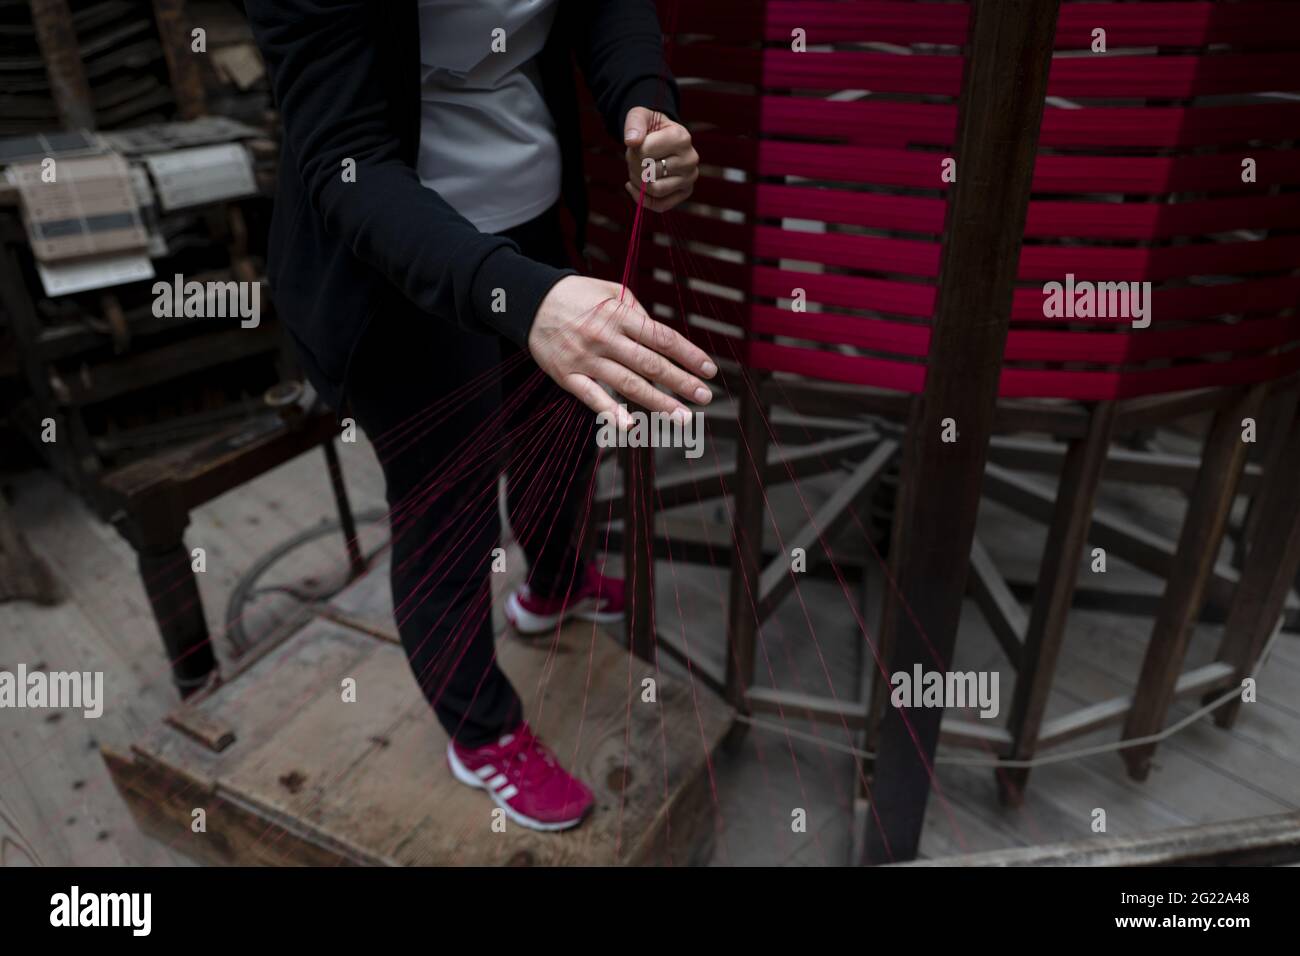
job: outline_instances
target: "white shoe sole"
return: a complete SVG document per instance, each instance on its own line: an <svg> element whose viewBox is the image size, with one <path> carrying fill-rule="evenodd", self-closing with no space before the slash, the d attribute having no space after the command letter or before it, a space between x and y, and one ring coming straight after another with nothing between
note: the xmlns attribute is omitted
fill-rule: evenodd
<svg viewBox="0 0 1300 956"><path fill-rule="evenodd" d="M573 827L581 822L585 814L569 820L552 823L546 823L526 816L513 809L460 761L455 752L454 747L449 740L447 752L448 762L453 774L457 780L472 788L485 790L491 798L505 813L509 819L526 828L546 832L562 831Z"/></svg>
<svg viewBox="0 0 1300 956"><path fill-rule="evenodd" d="M566 616L581 620L599 623L612 623L623 619L623 612L608 612L576 610L571 612L552 615L538 615L526 610L518 600L516 592L512 592L507 599L505 610L507 619L518 633L531 636L541 634L556 628Z"/></svg>

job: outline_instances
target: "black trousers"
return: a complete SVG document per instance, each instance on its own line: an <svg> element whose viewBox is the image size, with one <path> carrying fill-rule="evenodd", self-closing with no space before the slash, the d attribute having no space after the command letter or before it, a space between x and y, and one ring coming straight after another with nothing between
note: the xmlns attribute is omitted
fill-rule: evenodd
<svg viewBox="0 0 1300 956"><path fill-rule="evenodd" d="M393 534L391 586L401 640L416 678L446 732L464 746L479 746L515 728L523 717L519 696L495 661L490 582L500 531L496 488L506 462L508 514L529 561L529 587L541 596L562 596L582 574L576 538L595 454L594 417L542 372L527 353L495 334L465 332L397 302L377 312L352 357L347 392L351 413L375 445L383 469ZM562 267L570 267L556 209L505 232L529 257ZM543 427L567 421L566 440L526 453L520 448ZM484 448L518 431L514 445L491 454Z"/></svg>

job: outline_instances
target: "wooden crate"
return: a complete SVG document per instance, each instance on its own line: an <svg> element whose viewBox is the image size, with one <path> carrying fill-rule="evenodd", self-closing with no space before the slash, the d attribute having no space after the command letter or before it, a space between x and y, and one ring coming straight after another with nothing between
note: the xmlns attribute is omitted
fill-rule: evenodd
<svg viewBox="0 0 1300 956"><path fill-rule="evenodd" d="M259 653L222 685L198 695L126 752L102 751L116 785L142 829L190 856L214 863L302 865L683 864L704 862L710 856L717 817L710 778L712 753L730 725L730 711L705 687L664 673L633 657L606 632L583 624L569 625L553 642L527 643L505 631L498 639L499 660L524 699L528 719L561 760L594 789L597 807L578 829L559 834L534 833L507 821L504 832L493 831L493 802L453 780L445 763L446 736L422 698L393 630L387 575L381 567L362 578L333 601L326 614ZM656 677L657 703L642 702L642 679ZM356 680L356 703L342 702L342 681ZM194 810L206 813L206 832L193 832Z"/></svg>

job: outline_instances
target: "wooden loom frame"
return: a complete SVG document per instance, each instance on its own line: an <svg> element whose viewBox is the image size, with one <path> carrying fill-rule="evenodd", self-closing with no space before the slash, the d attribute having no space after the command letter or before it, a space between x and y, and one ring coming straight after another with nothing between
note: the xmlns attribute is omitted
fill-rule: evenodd
<svg viewBox="0 0 1300 956"><path fill-rule="evenodd" d="M976 130L1000 149L966 149L963 176L951 194L949 217L968 223L963 233L946 236L926 394L910 396L861 388L780 381L762 372L733 375L740 400L735 426L709 415L715 433L733 428L740 439L735 469L703 484L721 496L734 481L733 551L725 670L719 672L642 613L629 619L629 646L645 658L660 646L725 695L738 714L794 715L866 731L867 750L875 751L877 833L868 835L863 859L875 863L915 856L929 789L929 770L938 740L984 748L1015 762L1030 761L1039 750L1121 722L1125 741L1159 733L1175 697L1202 695L1207 702L1248 676L1281 614L1300 559L1300 501L1287 479L1300 471L1300 386L1296 375L1252 387L1218 388L1132 399L1062 405L995 399L980 368L1000 364L1058 5L1054 0L992 5L975 0L967 72L961 95L959 137ZM752 686L757 627L796 582L786 554L763 555L763 482L818 473L818 460L860 449L846 481L789 542L813 543L871 489L896 452L903 451L902 495L890 553L892 577L902 589L886 596L879 652L893 672L938 656L950 661L963 596L973 596L1019 675L1008 727L991 729L968 721L942 721L940 712L911 712L909 722L885 705L879 672L868 702L835 700ZM1084 546L1089 540L1166 581L1134 696L1098 702L1048 722L1044 714ZM973 533L981 486L984 494L1049 526L1044 555L1028 616ZM688 498L677 480L655 484L649 453L632 453L625 473L624 545L633 607L653 606L653 567L635 557L667 548L653 529L656 496L668 507ZM1106 472L1113 477L1179 488L1190 496L1178 542L1131 528L1092 506ZM1203 412L1214 413L1201 460L1111 447L1114 438ZM1240 570L1217 561L1238 490L1256 494L1252 532ZM1227 623L1216 662L1183 672L1190 628L1206 605ZM1265 442L1265 468L1249 463L1240 420L1258 415L1268 401L1281 409ZM872 437L861 422L812 418L847 413L875 413L908 423L904 446ZM945 408L963 408L962 452L948 458L917 435L935 435ZM998 769L1000 795L1009 803L1021 800L1029 769L1014 765ZM803 425L828 437L798 450L769 449L777 434ZM1146 778L1155 744L1147 742L1122 750L1130 775ZM1014 472L1013 467L1061 474L1056 495ZM928 577L965 583L927 596L917 583ZM1044 432L1066 444L994 436L1014 431ZM799 417L772 425L772 407L783 399ZM1221 726L1231 725L1240 702L1228 701L1215 715ZM1017 77L994 66L1030 51ZM917 522L917 497L931 503L928 520ZM958 324L957 315L991 315L990 322ZM832 556L806 548L811 563ZM982 196L960 185L980 181Z"/></svg>

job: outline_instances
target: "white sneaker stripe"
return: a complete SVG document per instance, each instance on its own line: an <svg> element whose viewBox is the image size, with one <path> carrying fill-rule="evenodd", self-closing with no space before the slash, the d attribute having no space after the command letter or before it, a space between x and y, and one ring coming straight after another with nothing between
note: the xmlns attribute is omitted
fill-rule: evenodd
<svg viewBox="0 0 1300 956"><path fill-rule="evenodd" d="M507 783L507 777L503 774L499 774L487 783L488 787L493 790L497 790Z"/></svg>
<svg viewBox="0 0 1300 956"><path fill-rule="evenodd" d="M481 780L485 780L489 777L497 773L496 768L492 765L488 764L479 768L475 773Z"/></svg>
<svg viewBox="0 0 1300 956"><path fill-rule="evenodd" d="M517 787L511 785L500 791L499 795L501 799L508 800L514 797L518 792Z"/></svg>

